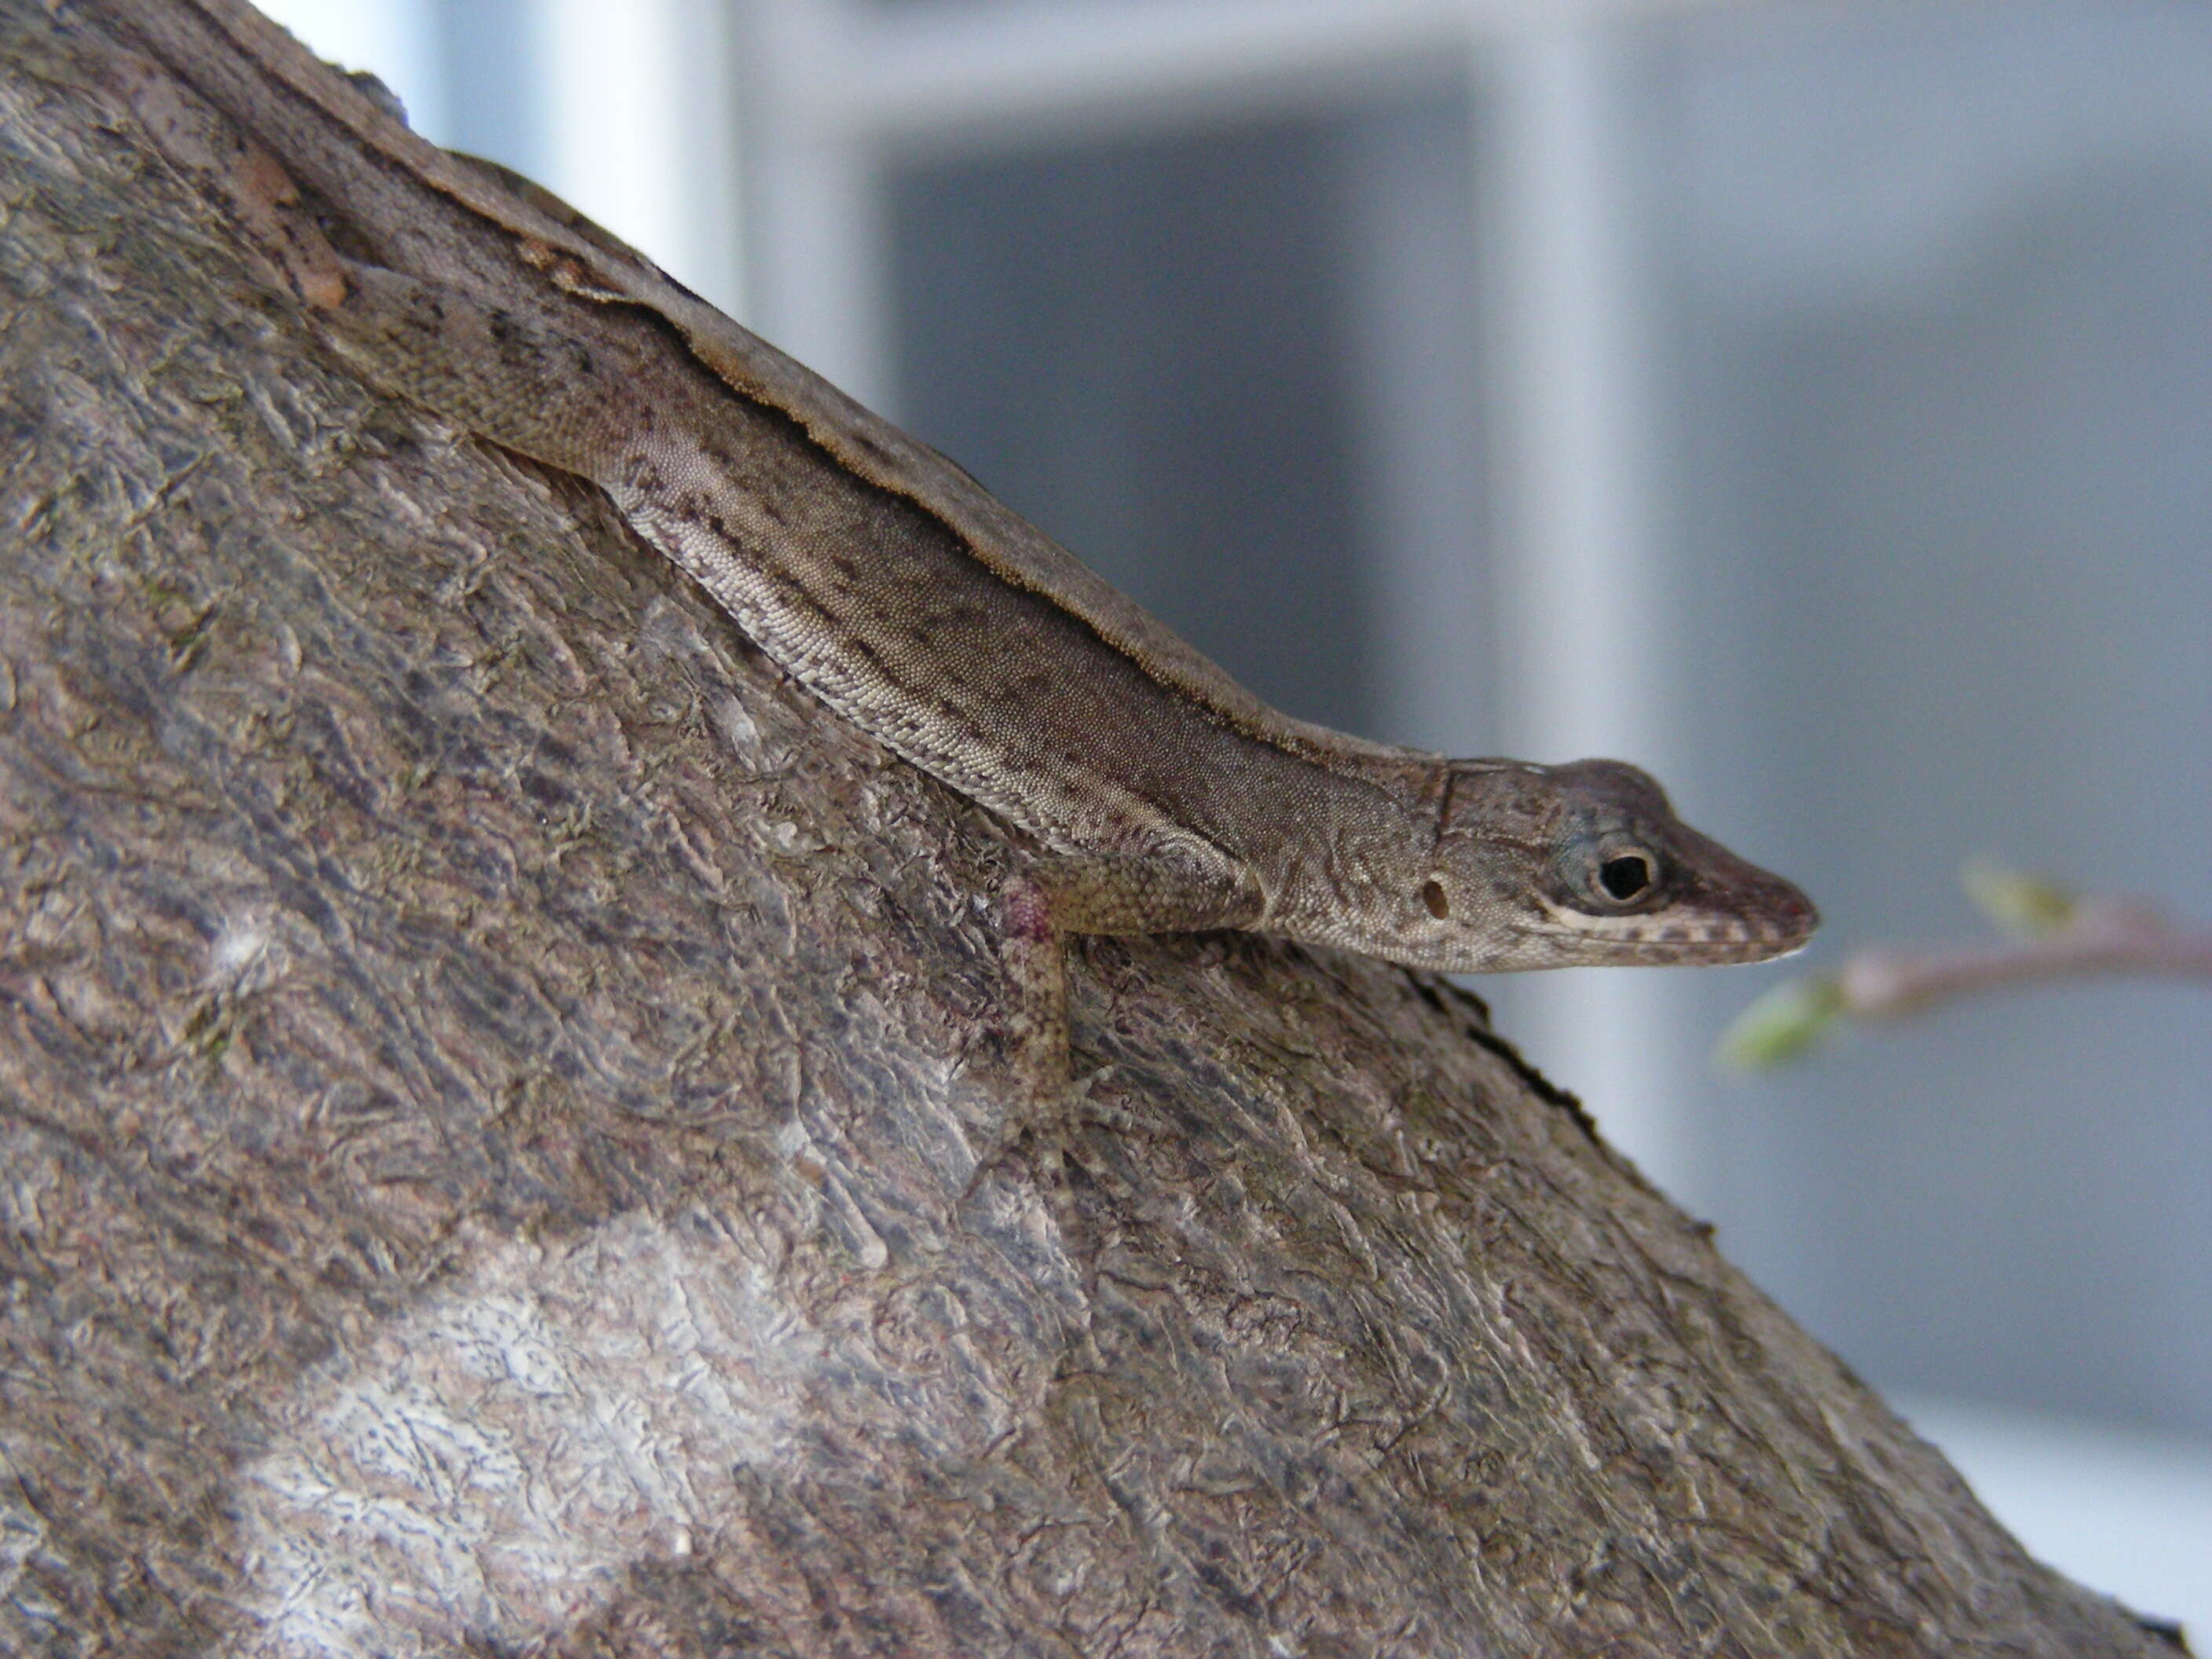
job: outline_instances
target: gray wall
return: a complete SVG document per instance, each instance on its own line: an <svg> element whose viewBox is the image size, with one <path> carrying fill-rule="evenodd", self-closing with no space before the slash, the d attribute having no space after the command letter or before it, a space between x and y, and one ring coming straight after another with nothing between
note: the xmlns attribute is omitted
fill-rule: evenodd
<svg viewBox="0 0 2212 1659"><path fill-rule="evenodd" d="M2075 5L1786 12L1757 27L1680 29L1653 39L1650 240L1668 306L1674 538L1713 615L1681 692L1722 772L1749 769L1830 920L1818 961L1859 941L1922 942L1986 932L1958 892L1960 861L1982 854L2212 918L2197 853L2212 805L2212 13L2182 6ZM1868 1371L1913 1386L2212 1433L2212 1011L2201 990L2116 984L2022 994L1858 1040L1771 1084L1706 1091L1714 1208L1738 1257Z"/></svg>

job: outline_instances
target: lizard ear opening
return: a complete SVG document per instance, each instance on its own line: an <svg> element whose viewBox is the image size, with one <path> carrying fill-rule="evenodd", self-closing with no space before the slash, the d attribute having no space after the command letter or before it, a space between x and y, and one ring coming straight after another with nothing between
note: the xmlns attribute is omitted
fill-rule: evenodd
<svg viewBox="0 0 2212 1659"><path fill-rule="evenodd" d="M1424 904L1433 917L1439 920L1448 919L1449 913L1449 905L1444 888L1437 880L1431 878L1423 884L1420 893Z"/></svg>

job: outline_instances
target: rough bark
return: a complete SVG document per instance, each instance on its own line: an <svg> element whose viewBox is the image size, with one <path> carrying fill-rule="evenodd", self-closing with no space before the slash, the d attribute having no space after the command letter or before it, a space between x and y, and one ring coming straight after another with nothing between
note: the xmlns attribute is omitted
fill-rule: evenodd
<svg viewBox="0 0 2212 1659"><path fill-rule="evenodd" d="M0 1650L51 1655L2145 1655L2170 1650L2115 1607L2029 1561L1932 1451L1751 1286L1490 1032L1480 1005L1435 980L1239 936L1085 945L1076 964L1079 1060L1109 1065L1058 1195L1019 1162L962 1194L1006 1113L993 1035L1002 988L985 895L1021 854L998 824L815 706L585 489L468 442L356 382L147 140L127 102L129 12L0 3Z"/></svg>

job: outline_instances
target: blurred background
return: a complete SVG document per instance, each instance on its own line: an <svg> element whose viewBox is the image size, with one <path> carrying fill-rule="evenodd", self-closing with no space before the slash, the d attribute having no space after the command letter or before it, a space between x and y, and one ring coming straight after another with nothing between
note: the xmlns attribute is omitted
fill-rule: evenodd
<svg viewBox="0 0 2212 1659"><path fill-rule="evenodd" d="M1854 946L1979 932L1955 879L1962 859L1988 854L2204 919L2212 730L2212 9L2177 0L264 0L324 55L379 73L433 140L503 160L568 198L755 328L944 449L1263 695L1298 715L1456 754L1622 755L1661 775L1689 818L1812 890L1828 918L1815 964ZM2015 994L1835 1045L1798 1069L1750 1083L1712 1073L1712 1038L1781 969L1578 974L1479 982L1501 1025L1767 1289L1899 1403L2034 1550L2088 1583L2212 1635L2212 1021L2201 992L2138 982Z"/></svg>

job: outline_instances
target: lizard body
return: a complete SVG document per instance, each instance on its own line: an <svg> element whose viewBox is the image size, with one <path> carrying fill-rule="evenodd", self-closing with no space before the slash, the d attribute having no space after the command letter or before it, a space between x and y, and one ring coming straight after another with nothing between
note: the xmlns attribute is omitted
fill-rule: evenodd
<svg viewBox="0 0 2212 1659"><path fill-rule="evenodd" d="M842 715L1032 836L1045 850L1016 923L1056 957L1054 930L1133 933L1232 927L1343 947L1442 971L1759 960L1798 948L1817 920L1802 893L1679 822L1653 781L1624 763L1461 760L1369 742L1289 718L1266 705L945 460L747 331L535 186L431 147L235 0L188 0L142 26L216 27L282 111L281 166L253 143L227 162L172 121L169 148L368 374L485 440L597 483L645 539L693 576L770 656ZM198 90L220 109L255 94L252 82Z"/></svg>

